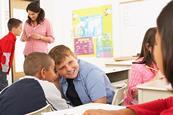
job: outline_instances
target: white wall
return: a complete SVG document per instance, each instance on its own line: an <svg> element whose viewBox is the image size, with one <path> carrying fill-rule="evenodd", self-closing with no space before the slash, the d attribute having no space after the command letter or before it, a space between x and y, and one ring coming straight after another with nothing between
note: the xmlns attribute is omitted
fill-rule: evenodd
<svg viewBox="0 0 173 115"><path fill-rule="evenodd" d="M135 55L140 52L142 43L143 37L147 29L152 26L156 26L156 19L161 10L169 0L146 0L134 2L126 3L121 3L117 2L120 0L77 0L73 1L69 0L40 0L42 6L46 13L46 17L50 20L53 25L54 32L56 40L54 44L51 44L50 48L58 44L64 44L73 49L73 40L71 36L72 24L72 11L78 9L98 6L103 5L112 4L113 28L113 35L114 53L114 57L127 56ZM90 62L98 63L96 62L105 64L110 58L109 59L105 58L106 61L103 61L103 59L89 58L83 58Z"/></svg>
<svg viewBox="0 0 173 115"><path fill-rule="evenodd" d="M66 0L51 0L51 2L48 0L40 0L41 6L45 10L46 14L46 17L53 23L53 27L56 40L56 42L52 45L59 44L64 44L70 47L71 48L73 48L73 39L71 38L72 24L72 10L77 9L91 7L108 4L112 4L112 0L89 0L85 1L79 0L72 1Z"/></svg>
<svg viewBox="0 0 173 115"><path fill-rule="evenodd" d="M46 0L40 0L41 4L41 6L45 9L46 13L46 17L50 19L53 24L54 31L56 40L54 44L51 45L51 47L58 44L64 44L68 46L73 49L73 40L71 36L72 24L72 10L84 8L97 6L109 4L112 4L113 10L112 14L113 16L113 31L114 57L127 56L135 55L140 52L142 43L143 37L146 31L149 27L156 26L156 19L162 8L169 0L146 0L135 2L125 3L123 4L118 2L119 0L77 0L73 1L65 0L50 0L52 1Z"/></svg>
<svg viewBox="0 0 173 115"><path fill-rule="evenodd" d="M92 7L103 5L109 5L113 4L113 10L115 14L118 14L118 2L115 0L84 0L86 1L78 0L73 1L67 0L51 0L51 2L48 0L40 0L41 6L45 11L46 15L47 18L53 23L53 27L56 40L54 44L51 44L50 48L58 44L62 44L66 45L72 49L74 48L73 45L73 40L71 36L72 35L71 30L72 32L72 11L76 9L78 9ZM119 38L118 35L118 26L119 28L117 21L118 23L118 15L113 16L113 20L117 20L114 22L113 21L113 25L117 25L113 27L113 38ZM92 63L93 63L94 60L94 63L99 66L104 66L104 60L108 60L107 58L103 59L89 58L82 58ZM110 58L109 59L110 61Z"/></svg>
<svg viewBox="0 0 173 115"><path fill-rule="evenodd" d="M144 35L148 28L157 26L156 25L156 21L157 17L162 9L167 3L167 2L171 0L145 0L143 1L135 2L127 4L121 4L120 7L120 28L120 43L119 41L120 47L119 52L121 56L135 55L140 52Z"/></svg>
<svg viewBox="0 0 173 115"><path fill-rule="evenodd" d="M8 33L7 23L9 18L9 0L0 0L0 39ZM12 75L10 74L8 75L7 76L8 83L9 85L12 84ZM10 72L11 74L11 71Z"/></svg>
<svg viewBox="0 0 173 115"><path fill-rule="evenodd" d="M118 0L74 0L76 1L70 0L40 0L41 4L41 6L45 10L46 16L50 21L52 23L55 36L55 43L51 44L49 48L51 48L56 45L60 44L64 44L68 46L73 49L73 39L71 38L72 22L72 11L76 9L92 7L103 5L112 4L113 12L112 11L113 21L113 32L114 56L116 57L129 55L133 55L140 51L140 49L144 34L147 29L152 26L155 26L156 19L162 8L169 0L143 0L142 3L138 2L131 3L127 4L119 4ZM9 13L9 5L8 0L0 0L0 37L4 36L8 31L7 28L7 24ZM110 59L104 59L107 60L101 59L89 58L85 58L86 60L91 62L98 63L98 65L105 65L103 64L107 62L112 60Z"/></svg>
<svg viewBox="0 0 173 115"><path fill-rule="evenodd" d="M1 27L0 32L0 38L1 38L6 34L7 34L8 31L7 26L7 22L9 18L9 1L7 0L0 0L0 29Z"/></svg>

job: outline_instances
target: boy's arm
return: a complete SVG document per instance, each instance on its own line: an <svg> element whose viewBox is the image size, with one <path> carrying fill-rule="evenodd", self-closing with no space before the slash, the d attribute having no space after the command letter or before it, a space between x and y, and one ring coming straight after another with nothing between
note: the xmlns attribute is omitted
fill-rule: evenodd
<svg viewBox="0 0 173 115"><path fill-rule="evenodd" d="M133 110L126 108L128 109L114 110L104 110L100 109L94 110L88 110L83 113L83 115L135 115L135 112Z"/></svg>
<svg viewBox="0 0 173 115"><path fill-rule="evenodd" d="M10 67L9 63L10 61L10 55L12 54L5 52L3 52L3 54L1 58L1 64L3 73L4 72L8 72L8 71Z"/></svg>
<svg viewBox="0 0 173 115"><path fill-rule="evenodd" d="M15 44L14 44L10 42L10 43L7 44L9 45L4 45L2 53L1 61L2 71L7 73L8 74L10 70L10 69L12 66L13 59L14 55L14 50Z"/></svg>
<svg viewBox="0 0 173 115"><path fill-rule="evenodd" d="M109 100L107 98L106 86L107 87L105 84L105 77L107 77L105 73L100 71L101 70L94 70L94 69L90 71L87 75L86 82L85 80L86 84L86 87L88 91L88 94L92 101L92 102L97 103L109 103ZM100 90L101 89L103 90Z"/></svg>
<svg viewBox="0 0 173 115"><path fill-rule="evenodd" d="M92 102L97 103L105 103L106 105L107 99L106 97L102 97L102 98L97 99L94 101Z"/></svg>

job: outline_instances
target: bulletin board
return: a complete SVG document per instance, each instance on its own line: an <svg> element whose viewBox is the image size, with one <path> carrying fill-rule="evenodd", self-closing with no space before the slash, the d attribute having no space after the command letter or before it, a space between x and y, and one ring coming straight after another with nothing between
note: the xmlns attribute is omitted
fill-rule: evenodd
<svg viewBox="0 0 173 115"><path fill-rule="evenodd" d="M72 37L74 40L74 50L77 55L81 56L104 57L112 57L113 55L113 51L112 32L112 6L110 5L103 5L105 6L94 7L76 10L75 9L72 13Z"/></svg>

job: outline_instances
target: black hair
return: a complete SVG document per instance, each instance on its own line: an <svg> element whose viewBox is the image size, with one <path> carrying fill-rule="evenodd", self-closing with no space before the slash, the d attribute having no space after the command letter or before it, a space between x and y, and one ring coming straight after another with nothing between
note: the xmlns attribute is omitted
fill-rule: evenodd
<svg viewBox="0 0 173 115"><path fill-rule="evenodd" d="M155 37L156 31L156 27L151 27L153 28L149 28L146 32L143 39L141 51L139 55L139 58L143 57L144 58L140 61L138 62L134 62L132 63L139 64L145 64L149 66L150 66L154 63L155 63L153 52L155 43ZM151 47L151 51L150 49Z"/></svg>
<svg viewBox="0 0 173 115"><path fill-rule="evenodd" d="M32 52L34 53L30 53L25 59L23 69L24 67L24 73L27 75L34 76L40 71L41 71L42 68L46 68L44 69L48 70L51 64L51 61L52 59L48 54L40 52Z"/></svg>
<svg viewBox="0 0 173 115"><path fill-rule="evenodd" d="M7 24L9 32L10 31L12 30L12 28L16 28L23 22L21 20L14 18L10 18Z"/></svg>
<svg viewBox="0 0 173 115"><path fill-rule="evenodd" d="M171 83L171 84L173 88L173 1L170 1L162 10L157 19L157 23L158 31L160 35L161 41L161 47L163 58L163 72L168 81Z"/></svg>
<svg viewBox="0 0 173 115"><path fill-rule="evenodd" d="M39 2L37 1L33 1L35 2L31 2L30 5L29 3L26 9L27 13L29 9L31 11L37 13L39 13L39 14L36 20L37 22L37 24L39 24L44 21L45 15L45 13L43 9L41 8L40 7ZM28 15L27 23L31 24L32 21L30 17Z"/></svg>

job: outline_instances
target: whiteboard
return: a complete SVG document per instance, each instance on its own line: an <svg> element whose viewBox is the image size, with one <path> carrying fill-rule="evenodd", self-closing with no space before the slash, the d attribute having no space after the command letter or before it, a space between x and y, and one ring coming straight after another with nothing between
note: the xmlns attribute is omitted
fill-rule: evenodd
<svg viewBox="0 0 173 115"><path fill-rule="evenodd" d="M162 9L170 0L142 0L144 1L140 1L125 3L120 3L119 8L120 16L119 14L120 34L120 45L119 43L120 49L119 47L120 56L132 56L138 54L136 53L140 53L141 48L144 35L148 28L157 26L156 25L156 21L157 17Z"/></svg>

